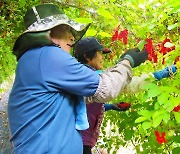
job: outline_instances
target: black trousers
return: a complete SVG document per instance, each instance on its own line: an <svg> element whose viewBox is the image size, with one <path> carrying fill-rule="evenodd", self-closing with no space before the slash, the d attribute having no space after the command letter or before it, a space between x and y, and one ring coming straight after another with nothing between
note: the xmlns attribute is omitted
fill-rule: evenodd
<svg viewBox="0 0 180 154"><path fill-rule="evenodd" d="M93 148L91 146L85 145L83 147L83 154L92 154L91 149Z"/></svg>

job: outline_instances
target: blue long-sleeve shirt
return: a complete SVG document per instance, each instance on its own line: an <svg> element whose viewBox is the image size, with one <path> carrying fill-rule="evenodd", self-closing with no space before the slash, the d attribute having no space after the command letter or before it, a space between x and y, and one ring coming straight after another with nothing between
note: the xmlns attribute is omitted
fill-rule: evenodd
<svg viewBox="0 0 180 154"><path fill-rule="evenodd" d="M11 140L14 145L14 153L19 154L40 154L44 153L55 154L78 154L82 153L82 140L80 132L75 127L75 122L76 114L75 107L78 102L77 96L89 96L94 94L99 84L99 75L93 71L77 62L70 54L55 46L45 46L43 47L29 50L19 60L16 71L16 78L9 98L8 107L8 114L11 136Z"/></svg>

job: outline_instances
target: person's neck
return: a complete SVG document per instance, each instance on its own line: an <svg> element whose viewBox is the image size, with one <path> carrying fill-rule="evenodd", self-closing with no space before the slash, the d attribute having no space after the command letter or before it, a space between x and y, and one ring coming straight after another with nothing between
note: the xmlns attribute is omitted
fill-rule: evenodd
<svg viewBox="0 0 180 154"><path fill-rule="evenodd" d="M86 64L84 65L91 69L95 71L96 69L90 65L88 64Z"/></svg>

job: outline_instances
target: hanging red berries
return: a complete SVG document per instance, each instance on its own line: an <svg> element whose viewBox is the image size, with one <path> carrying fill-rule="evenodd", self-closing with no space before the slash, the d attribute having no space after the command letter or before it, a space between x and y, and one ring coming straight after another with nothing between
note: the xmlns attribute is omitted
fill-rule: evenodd
<svg viewBox="0 0 180 154"><path fill-rule="evenodd" d="M113 41L117 40L118 38L119 31L120 27L120 24L114 31L114 33L111 39Z"/></svg>
<svg viewBox="0 0 180 154"><path fill-rule="evenodd" d="M167 142L166 137L165 139L166 133L164 132L160 133L159 131L155 131L156 141L160 144L166 143Z"/></svg>
<svg viewBox="0 0 180 154"><path fill-rule="evenodd" d="M121 30L118 36L118 39L124 43L126 45L128 42L128 30L126 29L122 31Z"/></svg>
<svg viewBox="0 0 180 154"><path fill-rule="evenodd" d="M122 102L121 102L118 104L117 105L120 109L125 110L129 109L131 105L130 103Z"/></svg>
<svg viewBox="0 0 180 154"><path fill-rule="evenodd" d="M153 61L151 62L157 63L158 57L157 59L157 54L154 53L154 48L152 42L153 41L149 38L147 38L146 41L145 47L143 47L147 50L148 54L148 60Z"/></svg>
<svg viewBox="0 0 180 154"><path fill-rule="evenodd" d="M179 105L175 107L174 107L173 111L175 112L179 112L180 110L180 105Z"/></svg>
<svg viewBox="0 0 180 154"><path fill-rule="evenodd" d="M173 50L175 50L175 46L169 47L165 47L165 45L168 41L170 44L170 39L168 39L166 38L162 43L161 45L160 43L160 53L162 53L164 55Z"/></svg>
<svg viewBox="0 0 180 154"><path fill-rule="evenodd" d="M115 30L113 35L111 39L113 41L117 40L121 41L126 45L128 42L128 31L129 30L125 29L119 32L120 26L118 26Z"/></svg>

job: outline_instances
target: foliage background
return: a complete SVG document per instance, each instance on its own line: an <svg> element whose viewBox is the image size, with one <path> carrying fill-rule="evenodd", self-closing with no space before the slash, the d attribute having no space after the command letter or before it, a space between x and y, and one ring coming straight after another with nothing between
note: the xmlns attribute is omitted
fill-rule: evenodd
<svg viewBox="0 0 180 154"><path fill-rule="evenodd" d="M147 38L151 38L153 42L155 52L158 54L158 62L156 63L149 61L137 68L133 68L134 75L140 75L143 73L148 73L159 70L174 63L175 57L180 56L180 2L176 0L172 0L168 1L164 0L85 0L28 0L0 0L0 74L0 84L4 81L10 79L10 77L14 72L17 63L14 55L12 55L12 48L14 43L17 38L24 30L23 21L23 17L27 9L37 4L44 3L53 3L58 4L63 11L71 18L79 22L86 23L92 23L85 36L94 36L99 37L106 46L111 48L113 52L109 55L105 57L105 66L107 67L112 66L127 49L135 47L143 48L144 42ZM159 81L155 81L145 86L141 92L134 94L123 94L118 97L111 103L121 101L130 102L132 106L130 111L119 113L112 111L107 112L105 116L101 130L102 132L101 138L104 142L98 142L99 146L107 148L109 152L116 153L116 152L120 145L127 146L131 143L135 148L137 153L171 153L176 154L180 153L180 112L174 112L173 109L180 104L180 86L179 82L180 76L178 71L177 75L170 78ZM113 34L118 25L120 25L120 30L127 29L129 33L128 36L128 42L125 46L120 40L114 41L111 40ZM165 38L169 38L176 47L176 49L165 55L159 53L158 43L162 43ZM153 131L166 132L166 138L169 142L162 144L158 144ZM109 133L107 133L106 128L108 121L111 125ZM1 141L1 147L6 148L5 143ZM165 58L166 63L162 65L162 59ZM7 140L7 136L3 136L2 140ZM137 40L143 40L138 44ZM4 123L8 123L6 119ZM178 67L179 69L179 63L177 63Z"/></svg>

